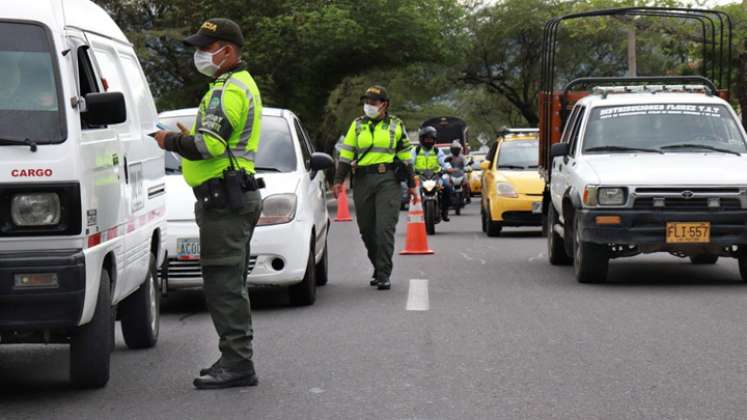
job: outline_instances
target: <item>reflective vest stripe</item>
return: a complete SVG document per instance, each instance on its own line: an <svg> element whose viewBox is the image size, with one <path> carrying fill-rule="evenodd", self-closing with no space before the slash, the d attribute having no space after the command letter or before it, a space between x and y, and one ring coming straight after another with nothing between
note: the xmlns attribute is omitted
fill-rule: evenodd
<svg viewBox="0 0 747 420"><path fill-rule="evenodd" d="M224 89L227 84L231 84L243 90L250 102L247 116L244 128L240 135L239 141L234 151L237 156L241 156L254 162L256 154L253 152L247 152L246 149L251 138L253 131L255 112L255 103L254 96L248 86L237 78L231 77L224 85Z"/></svg>

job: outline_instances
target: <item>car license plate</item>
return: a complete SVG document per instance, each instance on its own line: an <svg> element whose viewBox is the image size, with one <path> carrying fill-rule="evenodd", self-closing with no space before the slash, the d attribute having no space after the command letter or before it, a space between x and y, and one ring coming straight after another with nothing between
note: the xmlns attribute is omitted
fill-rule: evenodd
<svg viewBox="0 0 747 420"><path fill-rule="evenodd" d="M532 213L535 214L541 214L542 212L542 202L540 201L538 202L533 202L532 205Z"/></svg>
<svg viewBox="0 0 747 420"><path fill-rule="evenodd" d="M200 245L199 238L177 238L177 258L180 260L195 260L199 259L200 255Z"/></svg>
<svg viewBox="0 0 747 420"><path fill-rule="evenodd" d="M709 222L703 222L681 223L671 222L667 224L667 234L666 232L667 243L710 243L710 228L711 226Z"/></svg>

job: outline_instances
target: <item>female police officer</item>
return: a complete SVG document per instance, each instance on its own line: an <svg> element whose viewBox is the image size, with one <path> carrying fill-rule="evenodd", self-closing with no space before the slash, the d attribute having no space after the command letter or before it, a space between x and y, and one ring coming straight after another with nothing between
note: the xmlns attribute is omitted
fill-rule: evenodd
<svg viewBox="0 0 747 420"><path fill-rule="evenodd" d="M352 170L354 187L354 201L358 225L371 262L374 267L374 276L370 284L381 290L388 290L391 286L390 279L394 246L394 236L399 213L401 186L394 169L399 165L403 176L407 180L410 193L414 200L418 199L412 173L411 158L411 146L404 125L400 119L389 113L390 100L385 89L380 86L372 86L361 99L364 101L364 116L357 118L351 125L340 149L339 165L337 170L334 189L336 194L342 193L342 184L347 176ZM397 158L402 164L397 165Z"/></svg>

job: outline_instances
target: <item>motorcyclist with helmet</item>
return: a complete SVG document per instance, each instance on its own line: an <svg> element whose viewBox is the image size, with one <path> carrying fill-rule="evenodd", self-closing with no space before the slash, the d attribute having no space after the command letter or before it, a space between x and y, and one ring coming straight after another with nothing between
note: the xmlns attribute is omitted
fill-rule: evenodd
<svg viewBox="0 0 747 420"><path fill-rule="evenodd" d="M450 146L450 151L451 155L445 159L450 164L454 170L459 170L462 172L466 171L467 163L463 153L463 147L459 140L454 140ZM467 202L471 201L468 194L467 196ZM448 187L450 189L453 187L449 184ZM466 186L466 177L465 180L465 188Z"/></svg>
<svg viewBox="0 0 747 420"><path fill-rule="evenodd" d="M439 149L435 148L435 145L438 134L436 128L429 126L424 126L419 131L419 138L420 144L416 149L413 155L413 166L416 175L421 175L428 170L438 174L449 173L453 171L452 167L447 161L445 153ZM451 193L449 184L443 181L442 177L439 177L439 185L442 192L440 199L441 204L442 220L449 222L448 213Z"/></svg>

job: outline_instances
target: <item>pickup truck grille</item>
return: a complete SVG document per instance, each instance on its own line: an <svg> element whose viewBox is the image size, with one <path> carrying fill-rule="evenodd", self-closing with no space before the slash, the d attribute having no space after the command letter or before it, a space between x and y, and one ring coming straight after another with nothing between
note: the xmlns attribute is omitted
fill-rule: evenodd
<svg viewBox="0 0 747 420"><path fill-rule="evenodd" d="M202 274L199 260L180 260L173 258L168 258L168 276L172 279L178 279L201 278ZM256 256L251 256L249 262L247 273L247 275L251 274L256 264L257 258ZM163 274L161 269L159 269L159 274Z"/></svg>
<svg viewBox="0 0 747 420"><path fill-rule="evenodd" d="M633 209L640 210L693 211L734 211L744 209L743 202L744 197L740 188L722 187L695 187L691 188L681 187L645 187L635 189L633 196Z"/></svg>
<svg viewBox="0 0 747 420"><path fill-rule="evenodd" d="M634 209L639 210L654 210L697 211L742 210L740 199L734 198L718 198L719 207L709 207L709 198L694 198L690 199L670 197L659 199L663 202L663 206L655 206L655 197L637 197L634 203Z"/></svg>

